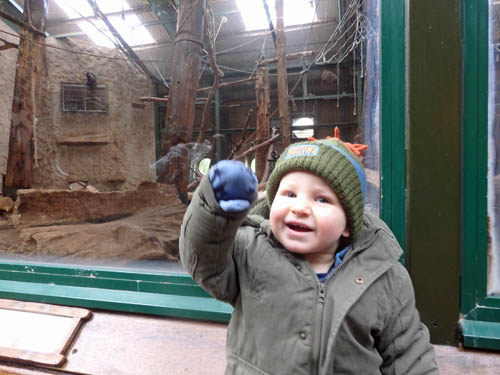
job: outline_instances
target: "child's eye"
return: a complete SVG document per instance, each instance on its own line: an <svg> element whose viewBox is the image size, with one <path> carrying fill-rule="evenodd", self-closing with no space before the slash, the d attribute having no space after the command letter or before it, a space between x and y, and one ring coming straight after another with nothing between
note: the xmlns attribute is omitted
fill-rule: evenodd
<svg viewBox="0 0 500 375"><path fill-rule="evenodd" d="M316 197L316 201L318 201L320 203L330 203L330 201L326 198L322 197L318 197L317 199Z"/></svg>
<svg viewBox="0 0 500 375"><path fill-rule="evenodd" d="M280 197L281 196L286 197L295 197L296 195L293 191L284 189L279 192Z"/></svg>

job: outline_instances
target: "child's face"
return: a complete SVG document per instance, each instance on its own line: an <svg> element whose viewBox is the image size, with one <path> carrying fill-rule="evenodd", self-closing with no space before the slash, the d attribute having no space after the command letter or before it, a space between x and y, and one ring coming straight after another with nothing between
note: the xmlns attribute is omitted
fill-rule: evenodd
<svg viewBox="0 0 500 375"><path fill-rule="evenodd" d="M327 183L320 177L311 173L303 171L294 171L287 174L281 179L279 187L270 210L270 221L272 232L285 248L292 252L302 254L309 260L316 262L331 261L338 247L341 236L349 236L346 214L337 196Z"/></svg>

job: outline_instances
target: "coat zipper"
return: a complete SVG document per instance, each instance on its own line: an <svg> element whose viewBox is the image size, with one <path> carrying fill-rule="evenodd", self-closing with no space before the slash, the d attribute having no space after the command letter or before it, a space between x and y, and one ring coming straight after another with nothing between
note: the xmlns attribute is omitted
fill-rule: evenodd
<svg viewBox="0 0 500 375"><path fill-rule="evenodd" d="M325 283L318 283L319 290L318 295L318 301L316 311L316 317L314 326L313 349L313 361L314 367L313 374L319 374L319 366L320 354L322 335L322 327L324 308L324 304L326 297L326 287Z"/></svg>
<svg viewBox="0 0 500 375"><path fill-rule="evenodd" d="M352 252L342 262L324 281L318 284L318 300L316 316L316 321L314 326L313 351L314 374L320 375L320 360L321 348L322 334L323 318L326 295L326 290L328 282L357 254L365 250L373 244L378 237L379 231L376 231L372 239L364 246Z"/></svg>

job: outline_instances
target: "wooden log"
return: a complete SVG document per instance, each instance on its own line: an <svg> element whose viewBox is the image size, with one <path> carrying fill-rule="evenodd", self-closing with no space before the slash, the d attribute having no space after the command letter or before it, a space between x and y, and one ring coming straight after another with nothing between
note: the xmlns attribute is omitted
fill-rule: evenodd
<svg viewBox="0 0 500 375"><path fill-rule="evenodd" d="M46 21L47 5L46 0L26 0L24 4L24 24L31 25L30 29L23 26L20 31L20 38L16 68L9 140L9 147L4 187L5 191L21 188L31 188L33 179L33 165L36 149L36 139L34 139L34 127L36 130L36 98L38 90L42 59L44 34ZM35 28L39 32L34 32L31 28Z"/></svg>
<svg viewBox="0 0 500 375"><path fill-rule="evenodd" d="M275 144L271 143L268 148L266 163L263 175L259 185L260 185L263 185L265 190L265 186L264 185L266 185L268 179L271 172L271 164L274 160L273 155L274 149L274 145ZM272 137L275 137L277 132L277 128L272 128ZM259 191L262 190L259 186Z"/></svg>
<svg viewBox="0 0 500 375"><path fill-rule="evenodd" d="M224 88L240 84L242 84L254 81L258 79L257 77L250 77L250 78L239 80L229 82L221 83L219 84L218 88ZM199 88L197 91L206 91L210 90L212 86L208 87Z"/></svg>
<svg viewBox="0 0 500 375"><path fill-rule="evenodd" d="M315 55L315 51L305 51L303 52L293 53L285 55L286 61L290 61L301 57L310 57ZM256 62L258 66L268 65L269 64L275 63L279 60L276 56L275 58L263 60L259 60Z"/></svg>
<svg viewBox="0 0 500 375"><path fill-rule="evenodd" d="M277 42L277 63L278 85L279 118L280 139L279 146L281 151L290 144L291 136L289 111L288 102L288 84L286 66L286 58L285 54L286 42L284 28L283 12L284 14L283 0L276 0L275 6L276 10L277 28L276 26Z"/></svg>
<svg viewBox="0 0 500 375"><path fill-rule="evenodd" d="M199 82L199 72L203 42L204 16L206 0L182 0L178 15L178 30L176 35L172 77L169 93L169 102L166 115L165 130L162 137L161 148L162 155L167 155L170 148L178 144L191 142L194 127L196 94ZM175 183L182 197L185 194L189 175L189 160L178 158L173 158L163 176L158 176L160 181Z"/></svg>
<svg viewBox="0 0 500 375"><path fill-rule="evenodd" d="M143 209L176 204L180 204L175 187L162 184L144 184L135 190L93 193L87 190L70 191L66 190L49 190L23 189L19 190L12 219L17 228L66 224L106 222L117 218L129 216Z"/></svg>
<svg viewBox="0 0 500 375"><path fill-rule="evenodd" d="M113 137L108 134L87 134L89 135L73 136L61 136L57 137L56 143L62 145L69 145L67 146L76 145L102 145L109 144L113 142Z"/></svg>
<svg viewBox="0 0 500 375"><path fill-rule="evenodd" d="M204 142L207 125L207 119L212 101L220 84L220 80L224 73L217 66L215 50L215 28L213 22L213 12L206 12L205 17L205 46L210 62L210 66L214 76L214 81L209 93L204 107L200 124L199 133L196 143L200 143Z"/></svg>
<svg viewBox="0 0 500 375"><path fill-rule="evenodd" d="M152 97L140 97L141 102L142 101L149 102L162 102L166 103L168 102L168 98Z"/></svg>
<svg viewBox="0 0 500 375"><path fill-rule="evenodd" d="M259 141L269 138L270 132L270 120L269 116L270 106L270 87L269 83L268 68L262 67L257 70L258 75L258 79L256 83L256 95L257 117L257 132L256 139ZM255 172L258 179L260 182L264 174L266 164L267 154L269 146L260 148L256 152L256 163Z"/></svg>

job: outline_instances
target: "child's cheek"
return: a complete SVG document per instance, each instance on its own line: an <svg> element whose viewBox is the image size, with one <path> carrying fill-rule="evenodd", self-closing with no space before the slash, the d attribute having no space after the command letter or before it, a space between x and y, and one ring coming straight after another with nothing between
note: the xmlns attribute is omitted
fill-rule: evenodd
<svg viewBox="0 0 500 375"><path fill-rule="evenodd" d="M278 235L279 222L283 219L280 214L280 210L278 208L278 204L273 203L273 205L271 206L269 218L271 229L271 230L275 236Z"/></svg>

